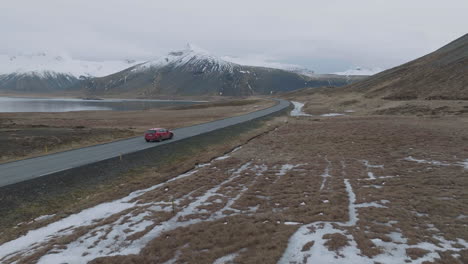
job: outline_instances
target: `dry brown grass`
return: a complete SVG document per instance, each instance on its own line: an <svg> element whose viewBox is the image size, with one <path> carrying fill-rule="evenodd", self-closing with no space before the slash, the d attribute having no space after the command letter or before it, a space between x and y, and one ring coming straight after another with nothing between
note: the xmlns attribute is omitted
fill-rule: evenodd
<svg viewBox="0 0 468 264"><path fill-rule="evenodd" d="M468 234L464 229L467 219L456 219L468 210L465 203L467 182L463 168L458 166L429 166L402 160L409 156L438 160L455 164L467 153L466 142L468 135L462 125L466 120L454 118L450 119L427 119L412 117L349 117L345 118L321 118L317 121L312 118L301 118L291 119L277 130L252 141L230 159L210 172L207 167L205 173L182 184L186 190L180 192L175 185L169 188L182 194L192 190L198 190L199 194L223 179L224 172L249 161L256 165L266 165L269 169L257 177L253 170L219 192L224 193L239 185L248 186L248 190L236 201L234 208L242 210L258 205L257 213L250 217L242 217L245 226L260 220L267 223L282 223L288 221L307 223L319 221L345 222L348 218L348 197L343 184L343 177L350 178L359 203L389 201L384 203L387 208L364 207L358 209L359 215L358 228L343 228L352 234L362 254L371 257L383 253L371 240L376 238L386 241L393 241L388 235L393 232L401 232L411 245L422 242L439 243L433 237L440 232L447 239L461 238L467 240ZM189 258L179 258L179 264L190 258L201 259L199 263L213 260L220 256L246 248L248 253L255 248L256 255L247 257L247 253L240 253L238 260L242 263L253 263L259 260L255 256L263 256L271 252L242 244L219 255L218 250L227 249L221 244L216 248L205 243L227 236L235 237L242 231L238 229L225 231L222 235L205 236L199 233L192 233L186 229L177 229L185 235L169 255L158 250L166 240L158 238L137 257L123 257L106 261L129 261L133 263L153 260L164 261L173 257L177 249ZM338 233L326 236L328 247L339 254L339 250L348 245L348 237ZM368 180L367 170L363 164L364 159L375 165L384 165L383 169L377 168L371 169L376 176L396 176L391 178ZM408 258L417 259L424 255L424 251L414 247L407 250ZM277 175L282 165L287 164L303 164L281 176ZM195 234L201 240L196 242L205 246L198 248L181 248L189 243ZM319 190L322 180L320 176L330 163L328 179L323 190ZM279 248L275 258L264 259L262 263L276 263L284 248ZM212 205L201 207L213 212L220 207ZM305 250L313 246L311 242L304 245ZM227 216L226 222L239 216ZM441 253L442 260L452 259ZM432 224L438 231L427 229ZM419 217L415 212L428 214ZM380 189L368 186L381 185Z"/></svg>
<svg viewBox="0 0 468 264"><path fill-rule="evenodd" d="M414 260L422 257L428 253L430 252L430 251L419 248L408 248L407 250L406 248L406 253L410 258Z"/></svg>
<svg viewBox="0 0 468 264"><path fill-rule="evenodd" d="M361 93L349 91L344 91L334 88L310 88L299 90L283 96L284 98L305 103L304 112L315 115L319 115L327 113L343 113L349 115L375 115L412 116L416 115L425 117L468 116L468 100L387 100L379 98L367 98ZM345 112L352 109L355 112L349 113Z"/></svg>
<svg viewBox="0 0 468 264"><path fill-rule="evenodd" d="M323 239L328 240L324 243L325 247L326 245L330 251L335 251L338 255L339 253L340 249L344 248L344 247L349 245L349 239L344 235L340 233L334 233L332 234L327 234L323 236Z"/></svg>
<svg viewBox="0 0 468 264"><path fill-rule="evenodd" d="M263 223L260 219L250 218L242 216L233 216L227 220L222 220L206 223L196 224L186 228L181 228L162 234L161 239L153 240L138 256L118 256L114 257L97 259L90 263L162 263L171 259L179 252L176 263L212 263L217 259L223 256L234 253L239 252L239 256L235 259L235 263L274 263L281 255L281 249L285 247L287 240L295 228L290 226L279 225L274 223Z"/></svg>

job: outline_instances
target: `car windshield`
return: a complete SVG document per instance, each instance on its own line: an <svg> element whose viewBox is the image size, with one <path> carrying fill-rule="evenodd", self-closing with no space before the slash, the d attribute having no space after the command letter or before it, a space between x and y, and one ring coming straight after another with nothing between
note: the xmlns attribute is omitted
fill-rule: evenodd
<svg viewBox="0 0 468 264"><path fill-rule="evenodd" d="M153 130L149 130L145 133L155 133L157 131Z"/></svg>

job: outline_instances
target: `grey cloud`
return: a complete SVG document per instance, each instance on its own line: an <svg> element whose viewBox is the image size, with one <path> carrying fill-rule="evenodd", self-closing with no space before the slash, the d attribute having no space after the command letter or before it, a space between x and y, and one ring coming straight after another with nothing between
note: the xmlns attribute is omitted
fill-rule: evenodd
<svg viewBox="0 0 468 264"><path fill-rule="evenodd" d="M344 70L349 67L356 66L388 68L425 54L466 33L468 2L464 0L440 1L432 0L394 1L374 0L351 1L327 0L267 1L263 0L213 1L190 1L184 0L166 1L120 0L80 1L42 0L19 0L2 3L0 53L11 53L41 51L68 52L74 57L92 59L119 59L128 58L143 59L156 56L170 50L182 48L187 42L193 42L215 54L241 57L251 54L276 58L286 63L301 64L319 72Z"/></svg>

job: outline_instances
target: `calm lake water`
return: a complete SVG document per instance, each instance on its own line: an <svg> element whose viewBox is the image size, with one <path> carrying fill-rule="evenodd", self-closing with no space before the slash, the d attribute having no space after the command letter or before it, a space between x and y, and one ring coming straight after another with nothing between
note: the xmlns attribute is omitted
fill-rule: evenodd
<svg viewBox="0 0 468 264"><path fill-rule="evenodd" d="M81 111L109 110L118 111L122 111L143 110L148 109L182 105L186 105L198 103L194 101L181 101L159 100L118 99L92 100L58 98L26 98L0 97L0 112L58 112Z"/></svg>

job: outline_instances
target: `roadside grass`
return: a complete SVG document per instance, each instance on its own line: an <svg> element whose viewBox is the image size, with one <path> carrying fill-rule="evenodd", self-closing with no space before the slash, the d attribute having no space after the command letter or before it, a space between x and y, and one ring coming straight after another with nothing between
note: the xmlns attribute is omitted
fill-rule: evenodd
<svg viewBox="0 0 468 264"><path fill-rule="evenodd" d="M4 134L2 140L0 163L7 162L49 154L84 147L111 142L117 140L136 136L141 134L129 129L120 129L98 128L93 129L81 127L64 128L60 127L49 127L15 127L15 129L0 129L0 134Z"/></svg>

